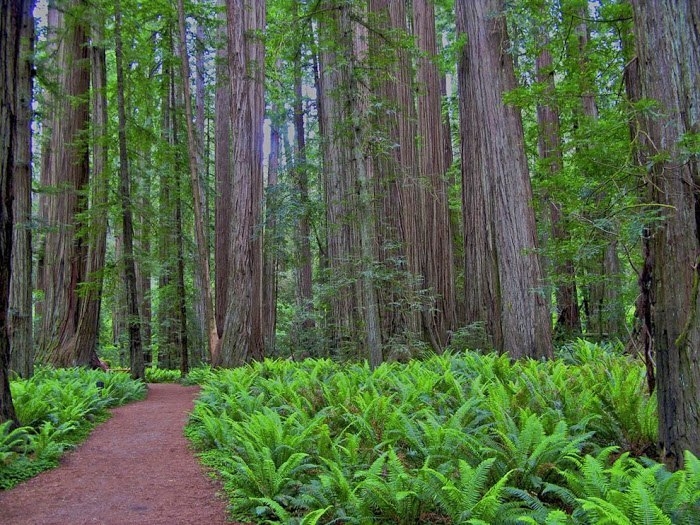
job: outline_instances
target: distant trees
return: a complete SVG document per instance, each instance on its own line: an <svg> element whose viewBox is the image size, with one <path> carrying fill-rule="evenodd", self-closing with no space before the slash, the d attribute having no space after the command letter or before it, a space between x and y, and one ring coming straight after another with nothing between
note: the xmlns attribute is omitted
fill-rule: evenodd
<svg viewBox="0 0 700 525"><path fill-rule="evenodd" d="M631 0L634 12L637 58L640 78L641 96L649 106L640 115L642 130L639 140L650 204L659 206L665 220L651 231L652 273L652 310L653 338L656 354L659 409L659 436L662 458L672 468L682 467L683 451L687 449L700 454L700 321L698 314L700 281L700 162L698 158L700 131L700 37L697 28L700 23L700 4L691 0L650 2L643 0Z"/></svg>

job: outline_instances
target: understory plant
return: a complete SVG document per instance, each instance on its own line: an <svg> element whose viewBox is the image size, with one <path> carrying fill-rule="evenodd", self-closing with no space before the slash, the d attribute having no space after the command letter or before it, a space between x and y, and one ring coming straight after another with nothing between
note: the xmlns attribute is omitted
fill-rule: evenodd
<svg viewBox="0 0 700 525"><path fill-rule="evenodd" d="M565 357L546 362L514 361L503 355L455 352L402 364L389 362L373 370L363 363L337 364L324 358L298 362L269 360L233 370L209 371L202 375L202 392L185 430L203 460L223 480L233 518L251 523L436 524L452 523L489 524L699 523L700 517L700 475L697 458L688 452L684 470L672 474L654 460L656 398L645 393L644 365L608 349L580 341L581 350L570 346Z"/></svg>
<svg viewBox="0 0 700 525"><path fill-rule="evenodd" d="M10 488L42 471L55 466L63 452L83 440L94 426L108 416L107 409L144 397L146 390L144 383L132 380L126 373L116 373L77 368L65 369L40 368L31 379L13 379L10 383L16 414L21 426L14 427L10 421L0 425L0 490Z"/></svg>

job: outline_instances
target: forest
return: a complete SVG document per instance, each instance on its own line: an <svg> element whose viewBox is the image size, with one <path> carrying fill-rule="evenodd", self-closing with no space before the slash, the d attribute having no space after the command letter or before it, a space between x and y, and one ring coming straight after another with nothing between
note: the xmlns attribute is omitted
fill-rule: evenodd
<svg viewBox="0 0 700 525"><path fill-rule="evenodd" d="M275 360L308 363L346 363L376 371L420 361L449 360L466 349L510 358L499 367L556 366L562 355L591 342L622 354L638 383L634 396L658 399L652 456L673 471L695 465L700 451L700 187L700 3L690 0L175 0L0 0L0 113L0 222L0 423L17 420L10 388L11 379L30 379L36 369L77 367L127 369L134 380L146 379L146 369L232 370ZM380 471L407 464L385 450ZM480 455L469 460L485 476L492 463ZM430 482L445 484L445 471L432 464ZM564 430L550 421L546 431Z"/></svg>

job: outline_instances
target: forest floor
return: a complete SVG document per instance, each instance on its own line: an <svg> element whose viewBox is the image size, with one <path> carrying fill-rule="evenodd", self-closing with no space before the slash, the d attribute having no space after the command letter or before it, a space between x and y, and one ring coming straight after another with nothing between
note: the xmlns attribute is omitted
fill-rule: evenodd
<svg viewBox="0 0 700 525"><path fill-rule="evenodd" d="M198 391L198 387L186 387L174 384L150 384L147 398L112 410L112 417L96 428L84 443L63 457L58 468L45 472L8 491L0 492L0 523L8 525L72 525L93 524L114 525L201 524L214 525L226 523L226 502L216 494L219 487L198 463L183 434L183 428Z"/></svg>

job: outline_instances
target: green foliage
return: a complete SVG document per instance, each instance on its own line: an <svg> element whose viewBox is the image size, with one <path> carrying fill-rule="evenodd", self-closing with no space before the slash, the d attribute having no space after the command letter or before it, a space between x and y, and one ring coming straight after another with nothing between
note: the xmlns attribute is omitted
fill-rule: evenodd
<svg viewBox="0 0 700 525"><path fill-rule="evenodd" d="M145 370L145 379L147 383L171 383L178 382L181 378L181 374L180 370L164 369L153 367L147 367Z"/></svg>
<svg viewBox="0 0 700 525"><path fill-rule="evenodd" d="M85 438L93 427L108 416L107 409L141 398L145 395L145 384L132 380L127 374L75 368L54 370L40 367L32 378L25 380L13 380L10 384L17 416L22 426L11 430L10 422L0 425L0 489L7 489L49 468L53 468L64 451Z"/></svg>
<svg viewBox="0 0 700 525"><path fill-rule="evenodd" d="M320 523L376 524L393 523L527 523L562 524L595 523L613 506L633 523L648 518L640 513L642 502L651 502L675 523L691 523L698 510L698 459L688 456L685 470L673 474L647 459L637 457L642 451L653 454L654 400L644 392L644 366L613 349L580 341L563 351L563 358L546 362L526 360L513 362L506 356L470 352L450 353L404 364L387 362L373 371L365 364L338 364L326 359L309 359L298 363L286 360L269 360L237 369L201 372L202 390L185 431L208 465L221 475L236 519L258 523L302 523L305 519Z"/></svg>

